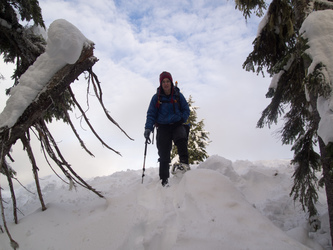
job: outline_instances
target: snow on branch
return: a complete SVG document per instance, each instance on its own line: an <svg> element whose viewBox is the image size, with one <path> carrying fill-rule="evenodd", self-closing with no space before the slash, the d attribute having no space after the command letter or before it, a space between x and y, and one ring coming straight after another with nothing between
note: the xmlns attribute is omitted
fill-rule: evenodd
<svg viewBox="0 0 333 250"><path fill-rule="evenodd" d="M94 43L87 39L76 27L65 20L60 19L50 24L46 49L19 79L19 84L11 89L9 98L3 111L0 115L0 173L5 173L10 184L13 177L6 163L6 157L13 161L10 152L12 146L20 139L32 165L33 172L42 210L48 209L45 205L39 185L38 168L30 142L30 130L34 132L41 144L45 158L51 168L55 172L47 158L51 158L67 178L71 187L78 184L104 198L102 194L87 183L77 174L63 156L47 126L46 121L58 116L68 123L83 148L89 155L94 156L86 147L75 129L68 113L72 105L78 107L94 135L105 146L116 153L120 154L104 142L91 125L88 118L75 97L70 85L84 72L89 72L88 84L92 83L96 95L107 118L119 128L128 138L132 140L110 115L104 105L102 97L102 89L97 77L91 68L99 60L93 55ZM0 188L0 206L5 229L14 247L18 247L6 227L1 196L1 186ZM17 211L14 190L11 189L13 204L13 211Z"/></svg>

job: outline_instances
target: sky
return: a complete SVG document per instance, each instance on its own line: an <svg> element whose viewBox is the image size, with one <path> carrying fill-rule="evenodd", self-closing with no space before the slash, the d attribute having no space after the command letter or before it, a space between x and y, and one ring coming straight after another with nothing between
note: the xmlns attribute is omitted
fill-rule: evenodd
<svg viewBox="0 0 333 250"><path fill-rule="evenodd" d="M79 119L79 111L75 110L72 115L78 131L95 158L90 157L81 148L69 126L56 122L49 126L65 157L75 170L84 177L110 174L118 170L139 169L143 166L144 140L143 135L147 109L151 98L159 85L159 74L165 70L170 72L186 98L191 95L195 106L200 107L197 111L198 121L203 119L211 141L207 149L209 155L219 155L231 160L246 160L291 159L293 155L289 146L282 146L276 131L280 128L281 124L270 128L258 129L256 125L262 111L271 100L264 98L270 84L270 78L246 71L241 67L247 56L252 50L252 43L256 35L260 19L254 16L246 22L243 16L234 6L234 1L169 1L167 7L163 1L119 1L99 0L92 2L87 0L69 1L48 0L39 1L46 27L58 19L65 19L74 25L89 39L95 43L95 55L99 60L93 68L101 83L105 105L112 116L134 141L130 140L117 128L107 120L93 95L89 95L90 107L87 115L103 139L112 147L120 152L121 157L101 145L89 130L86 124ZM18 142L13 149L13 155L16 161L12 166L16 169L20 169L20 178L31 177L31 168L22 152L22 145ZM10 78L13 70L11 65L5 65L1 61L1 72L7 79L0 82L0 110L4 107L6 98L3 90L11 85ZM83 76L72 84L73 91L83 106L86 102L86 94L87 84ZM156 167L158 158L155 144L148 146L146 167ZM48 168L41 154L37 157L40 165L40 176L48 174ZM39 145L37 141L34 148L39 152Z"/></svg>

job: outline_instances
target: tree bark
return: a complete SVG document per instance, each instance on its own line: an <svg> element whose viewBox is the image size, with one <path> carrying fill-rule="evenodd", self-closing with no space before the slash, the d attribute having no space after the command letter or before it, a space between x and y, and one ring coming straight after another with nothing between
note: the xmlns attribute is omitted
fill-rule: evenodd
<svg viewBox="0 0 333 250"><path fill-rule="evenodd" d="M329 154L328 147L324 144L323 140L319 137L319 146L321 154L321 158L323 170L323 176L324 180L327 199L328 207L329 221L330 229L331 241L332 247L333 245L333 162L332 155Z"/></svg>

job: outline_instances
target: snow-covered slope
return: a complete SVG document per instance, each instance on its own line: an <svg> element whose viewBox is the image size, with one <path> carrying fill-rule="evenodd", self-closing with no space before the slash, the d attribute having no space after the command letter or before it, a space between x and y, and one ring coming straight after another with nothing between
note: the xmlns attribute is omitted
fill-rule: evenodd
<svg viewBox="0 0 333 250"><path fill-rule="evenodd" d="M89 183L104 193L106 199L101 199L94 194L79 187L75 190L69 191L67 186L54 176L48 176L42 180L43 192L48 209L42 213L37 196L22 189L16 192L19 207L25 216L20 215L19 225L10 224L10 230L14 239L18 241L21 249L145 249L256 249L328 249L329 241L327 210L323 189L320 193L319 211L323 212L321 229L317 233L307 234L306 216L301 210L299 205L295 205L289 195L292 182L291 175L293 171L287 161L256 162L240 161L233 162L218 156L212 156L205 162L189 171L182 177L173 176L170 180L170 187L163 188L158 179L158 168L147 168L143 184L141 184L142 171L132 170L118 172L109 176L92 178ZM6 234L0 234L0 249L10 249ZM7 220L11 221L11 209L6 208ZM7 190L4 194L6 200L11 199ZM33 183L27 187L33 190ZM315 239L309 239L308 235Z"/></svg>

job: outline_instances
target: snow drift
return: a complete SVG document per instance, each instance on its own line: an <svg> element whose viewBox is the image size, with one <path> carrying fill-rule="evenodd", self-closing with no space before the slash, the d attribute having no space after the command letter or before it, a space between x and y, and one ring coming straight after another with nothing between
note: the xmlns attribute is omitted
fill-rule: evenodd
<svg viewBox="0 0 333 250"><path fill-rule="evenodd" d="M118 172L108 176L91 179L90 184L102 191L107 199L102 199L87 190L78 187L76 191L69 191L67 186L54 176L45 177L41 182L48 209L42 213L37 197L22 188L17 193L18 206L25 215L21 217L18 225L10 224L10 231L19 244L21 249L126 249L229 249L323 249L329 246L328 221L318 233L309 234L306 225L306 216L289 196L291 181L290 175L293 171L287 161L278 161L253 164L247 161L232 162L219 156L212 156L205 162L194 168L182 177L174 176L170 178L170 187L163 189L158 178L158 168L147 168L144 183L141 185L141 171L133 170ZM323 191L321 189L319 210L327 216L327 207ZM10 249L6 234L0 234L1 249ZM11 207L6 208L7 221L11 220ZM4 195L6 200L10 200L10 193L5 190ZM322 217L323 223L327 217ZM32 184L27 188L33 188Z"/></svg>

